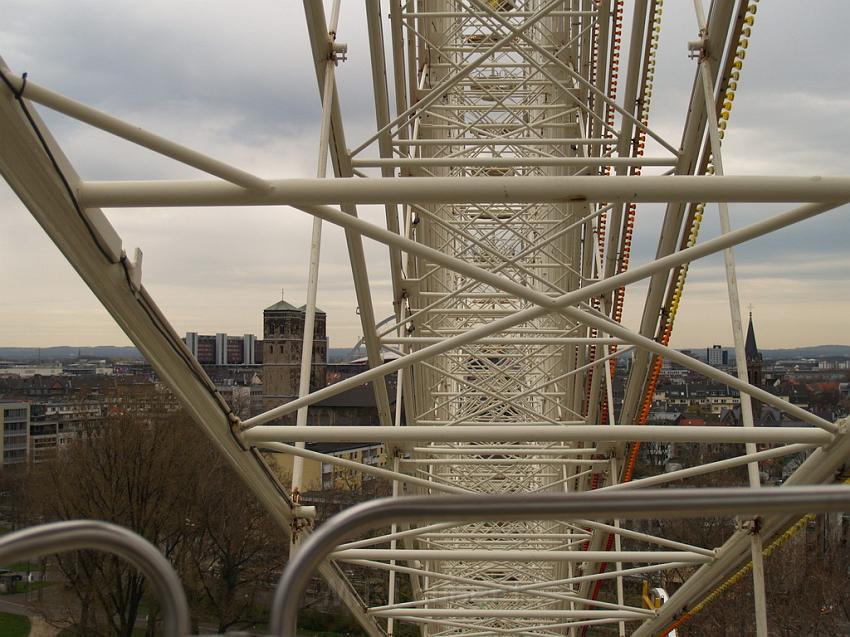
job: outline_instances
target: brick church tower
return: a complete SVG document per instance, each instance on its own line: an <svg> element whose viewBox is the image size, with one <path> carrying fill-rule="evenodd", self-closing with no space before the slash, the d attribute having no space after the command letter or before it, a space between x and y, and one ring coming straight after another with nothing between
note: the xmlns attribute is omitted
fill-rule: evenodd
<svg viewBox="0 0 850 637"><path fill-rule="evenodd" d="M307 306L296 307L283 299L263 311L263 373L264 407L268 409L290 401L298 397L302 346ZM326 323L326 314L317 308L315 318L312 365L310 388L313 391L326 385L327 348ZM295 413L285 419L283 423L295 422Z"/></svg>

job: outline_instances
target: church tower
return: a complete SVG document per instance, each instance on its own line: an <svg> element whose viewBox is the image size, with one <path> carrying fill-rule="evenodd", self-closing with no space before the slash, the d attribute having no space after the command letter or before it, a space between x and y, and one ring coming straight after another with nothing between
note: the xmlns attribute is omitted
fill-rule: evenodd
<svg viewBox="0 0 850 637"><path fill-rule="evenodd" d="M306 306L296 307L283 299L263 311L263 373L264 407L269 409L291 401L298 396L302 347L306 313ZM313 346L312 369L310 386L311 392L326 385L327 346L326 325L326 314L317 308L316 310ZM284 418L284 422L295 421L295 414Z"/></svg>
<svg viewBox="0 0 850 637"><path fill-rule="evenodd" d="M762 368L763 364L762 356L759 351L756 342L754 330L752 312L749 312L749 324L745 344L745 352L749 382L756 387L761 387L763 383L763 372Z"/></svg>

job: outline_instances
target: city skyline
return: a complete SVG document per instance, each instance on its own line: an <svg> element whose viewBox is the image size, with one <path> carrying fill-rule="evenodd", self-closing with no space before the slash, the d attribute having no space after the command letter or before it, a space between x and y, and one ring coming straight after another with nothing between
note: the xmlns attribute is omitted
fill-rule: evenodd
<svg viewBox="0 0 850 637"><path fill-rule="evenodd" d="M222 329L213 320L204 322L205 328L201 328L190 326L187 330L177 333L184 337L189 334L214 336L218 334L224 334L230 337L256 336L263 333L262 314L260 310L259 325L251 328L237 326L231 330ZM0 349L17 349L86 348L107 348L111 347L124 348L132 345L128 338L123 342L93 342L89 343L65 342L59 342L40 345L33 345L25 343L0 341ZM815 341L792 345L779 343L772 343L759 347L763 350L803 349L834 346L843 347L850 347L850 338L843 341ZM724 349L733 350L735 345L730 341L706 341L702 343L694 343L674 344L675 348L681 351L688 350L700 350L719 345ZM329 335L328 340L331 349L351 349L355 344L336 344ZM759 344L763 340L758 321L757 310L752 306L749 311L753 313L753 320L759 331ZM334 317L327 315L328 324Z"/></svg>

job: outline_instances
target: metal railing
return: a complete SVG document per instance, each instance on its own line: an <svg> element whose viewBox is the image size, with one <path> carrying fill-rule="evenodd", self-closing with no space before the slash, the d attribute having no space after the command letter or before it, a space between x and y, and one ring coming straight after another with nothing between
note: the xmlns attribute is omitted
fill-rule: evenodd
<svg viewBox="0 0 850 637"><path fill-rule="evenodd" d="M299 607L308 583L321 563L330 556L336 546L352 536L390 523L419 521L438 522L508 521L554 519L595 518L644 519L648 518L713 517L724 515L761 515L795 512L822 512L850 510L850 488L839 486L804 487L708 489L659 489L628 493L610 492L526 495L416 496L379 499L352 507L332 517L302 543L287 565L274 596L270 626L271 634L286 637L296 637L296 624Z"/></svg>
<svg viewBox="0 0 850 637"><path fill-rule="evenodd" d="M190 628L188 605L180 580L168 561L155 546L143 538L122 527L105 522L81 520L51 523L14 532L0 538L0 563L28 560L48 554L87 549L107 552L119 556L136 566L148 579L162 605L164 634L168 636L177 636L189 634Z"/></svg>
<svg viewBox="0 0 850 637"><path fill-rule="evenodd" d="M308 583L322 562L330 558L336 547L353 536L394 522L439 521L451 522L543 520L711 517L726 515L763 515L794 512L819 513L850 510L850 486L814 486L806 487L707 489L659 489L625 493L614 492L526 495L479 495L384 498L357 505L332 517L302 543L290 560L276 588L271 613L270 634L295 637L298 611ZM159 550L145 539L119 526L99 521L69 521L47 524L11 533L0 539L0 563L31 559L48 554L85 549L105 551L122 557L141 570L149 580L163 607L163 632L170 637L189 635L190 626L188 604L177 574Z"/></svg>

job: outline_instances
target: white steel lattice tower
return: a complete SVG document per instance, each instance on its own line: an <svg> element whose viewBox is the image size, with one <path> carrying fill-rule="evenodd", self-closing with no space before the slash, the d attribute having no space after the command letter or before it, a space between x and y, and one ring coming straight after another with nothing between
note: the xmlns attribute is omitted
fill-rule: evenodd
<svg viewBox="0 0 850 637"><path fill-rule="evenodd" d="M0 171L93 291L297 546L309 532L309 510L301 506L304 458L345 467L391 483L393 495L606 493L666 485L684 478L747 467L750 489L761 488L758 461L810 453L787 483L798 486L831 483L850 449L845 424L828 421L749 383L732 246L838 207L850 199L850 178L725 177L721 150L756 13L755 0L714 0L708 9L695 2L695 39L688 44L696 72L681 138L672 143L651 127L650 118L663 0L365 0L376 126L369 138L347 141L336 75L345 72L339 5L305 0L304 8L322 109L317 178L266 180L27 82L5 66L0 102ZM613 626L617 634L660 635L687 608L692 608L752 558L757 631L766 635L762 545L794 524L800 514L776 510L753 525L747 520L719 547L669 539L623 519L492 520L394 525L381 536L341 546L319 569L370 635L395 634L400 619L420 627L423 635L584 635L590 626ZM236 417L151 300L141 282L141 256L128 257L101 208L289 205L314 217L299 398L243 421ZM322 222L344 227L369 369L355 377L309 392ZM187 181L82 182L50 136L32 104L41 104L211 174L215 179ZM731 375L668 347L690 261L722 251L738 370ZM741 392L740 419L712 426L645 426L663 361L669 361ZM377 422L367 427L307 427L309 406L366 382L374 388ZM633 480L639 444L725 444L723 458ZM378 324L364 254L363 237L388 246L394 316ZM648 577L676 567L687 579L660 607L637 605L624 597L624 576ZM658 203L664 212L654 260L629 267L637 204ZM313 442L381 442L388 458L383 466L362 465L306 447ZM388 575L388 597L378 606L366 607L340 565L350 562ZM728 204L768 201L798 206L744 228L730 228ZM622 325L626 286L648 280L639 329ZM260 449L295 456L291 486L272 478ZM754 426L751 397L794 418L794 426ZM719 210L721 235L698 242L703 215ZM358 218L358 206L383 206L385 227ZM397 577L408 577L413 599L399 599ZM395 410L384 381L397 376ZM611 596L600 599L602 582L614 582ZM295 426L275 424L297 412Z"/></svg>

